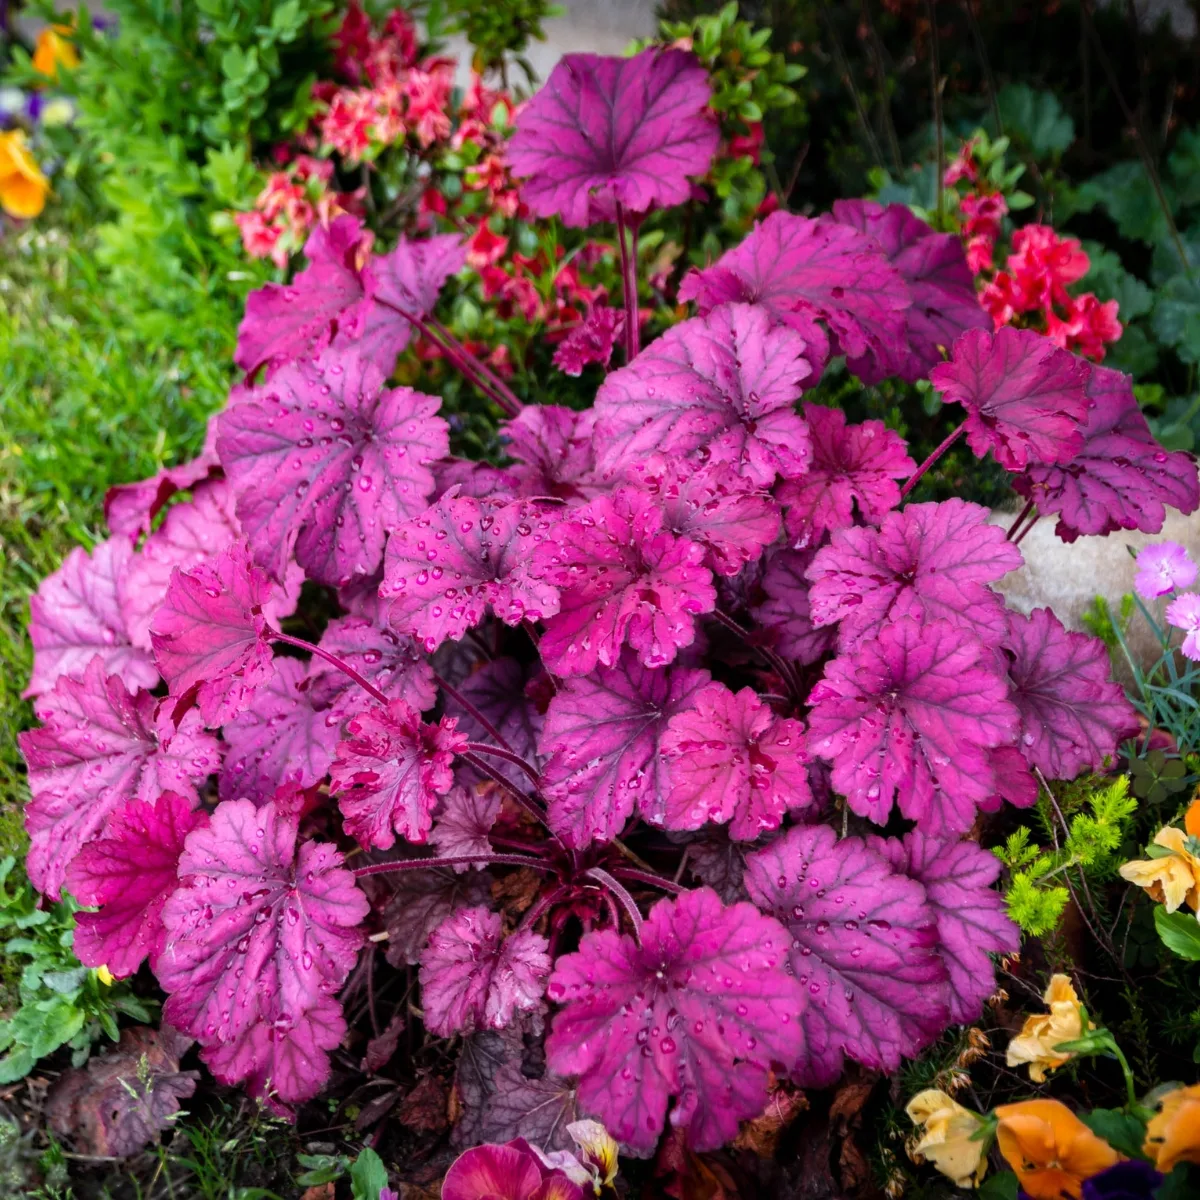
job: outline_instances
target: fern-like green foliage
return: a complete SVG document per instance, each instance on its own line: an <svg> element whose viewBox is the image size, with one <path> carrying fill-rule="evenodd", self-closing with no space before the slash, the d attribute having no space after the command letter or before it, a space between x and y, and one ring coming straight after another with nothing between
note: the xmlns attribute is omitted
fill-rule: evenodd
<svg viewBox="0 0 1200 1200"><path fill-rule="evenodd" d="M1026 934L1037 937L1047 934L1057 926L1070 896L1062 878L1072 871L1081 871L1087 876L1105 877L1114 869L1115 857L1139 803L1129 792L1129 777L1121 776L1105 785L1087 788L1078 809L1069 818L1065 835L1058 848L1047 849L1033 841L1029 826L1022 826L993 851L1011 873L1005 900L1010 916ZM1047 825L1051 818L1043 812Z"/></svg>

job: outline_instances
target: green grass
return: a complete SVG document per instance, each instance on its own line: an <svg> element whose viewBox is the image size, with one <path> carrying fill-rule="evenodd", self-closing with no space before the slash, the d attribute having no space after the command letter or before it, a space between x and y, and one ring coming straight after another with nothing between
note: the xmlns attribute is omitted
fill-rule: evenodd
<svg viewBox="0 0 1200 1200"><path fill-rule="evenodd" d="M90 545L104 536L102 507L105 490L114 483L138 479L197 451L207 415L224 402L231 371L231 355L239 309L225 281L174 280L164 290L164 309L179 315L168 324L121 294L97 264L87 234L77 237L41 223L6 233L0 255L0 855L24 853L19 814L26 792L16 735L33 717L20 694L29 676L28 596L74 544Z"/></svg>

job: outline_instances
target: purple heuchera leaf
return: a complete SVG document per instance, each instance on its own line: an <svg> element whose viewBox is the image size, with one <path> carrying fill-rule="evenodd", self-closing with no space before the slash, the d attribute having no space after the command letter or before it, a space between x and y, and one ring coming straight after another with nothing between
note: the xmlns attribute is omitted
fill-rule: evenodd
<svg viewBox="0 0 1200 1200"><path fill-rule="evenodd" d="M874 239L828 217L816 220L779 211L766 218L745 240L704 271L689 273L680 287L679 300L695 299L701 314L731 300L757 304L774 320L795 329L808 343L807 357L815 369L809 385L814 384L829 354L829 342L817 321L823 321L835 339L835 349L847 355L853 369L868 382L876 382L894 365L895 347L904 343L909 289Z"/></svg>
<svg viewBox="0 0 1200 1200"><path fill-rule="evenodd" d="M955 342L950 360L934 367L928 378L943 395L944 403L957 402L966 409L965 432L972 451L982 459L990 449L999 463L1009 471L1020 471L1031 465L1070 462L1083 447L1082 425L1089 411L1085 391L1091 367L1037 332L1004 326L993 334L981 329L967 331Z"/></svg>
<svg viewBox="0 0 1200 1200"><path fill-rule="evenodd" d="M1040 512L1060 514L1055 533L1066 542L1073 542L1081 534L1105 535L1122 528L1150 533L1161 532L1168 504L1188 515L1200 507L1200 489L1194 457L1182 451L1167 452L1156 442L1134 396L1131 377L1109 368L1092 367L1087 387L1088 409L1083 428L1083 447L1069 463L1061 466L1034 465L1013 480L1014 489L1036 503Z"/></svg>
<svg viewBox="0 0 1200 1200"><path fill-rule="evenodd" d="M803 408L812 441L812 459L807 474L780 484L775 493L780 503L787 506L786 527L796 549L820 544L824 534L855 525L855 516L867 524L877 525L899 504L900 490L896 480L910 476L917 469L902 438L878 421L870 420L857 425L847 425L843 411L809 403Z"/></svg>
<svg viewBox="0 0 1200 1200"><path fill-rule="evenodd" d="M705 316L684 321L650 344L632 363L610 374L595 395L596 442L604 471L612 477L624 474L653 452L729 465L758 486L771 487L777 475L794 477L807 471L811 448L806 425L793 406L803 382L813 374L803 339L789 329L772 326L767 312L741 303L722 307Z"/></svg>
<svg viewBox="0 0 1200 1200"><path fill-rule="evenodd" d="M968 1024L980 1019L984 1003L995 990L995 970L988 953L1013 954L1020 948L1020 931L1006 915L1004 899L992 886L1000 875L1001 861L974 842L931 837L914 830L901 840L872 838L868 844L889 859L896 871L921 882L936 919L938 950L949 976L948 999L951 1023Z"/></svg>
<svg viewBox="0 0 1200 1200"><path fill-rule="evenodd" d="M506 1145L480 1145L467 1150L453 1163L442 1182L441 1200L584 1200L584 1191L561 1170L547 1166L530 1145L521 1138Z"/></svg>
<svg viewBox="0 0 1200 1200"><path fill-rule="evenodd" d="M446 494L421 515L399 526L388 540L381 597L391 601L388 618L392 626L419 639L430 654L446 639L458 639L483 620L490 608L501 621L514 626L526 619L537 622L558 612L558 589L530 575L531 557L550 531L552 519L533 502L500 503Z"/></svg>
<svg viewBox="0 0 1200 1200"><path fill-rule="evenodd" d="M530 681L524 668L516 659L501 657L488 662L461 682L458 687L459 693L497 729L511 750L530 762L535 762L537 744L543 725L543 716L527 693ZM456 717L461 731L472 740L492 741L492 735L451 697L447 696L445 703L446 714ZM529 777L516 765L495 759L491 765L523 788Z"/></svg>
<svg viewBox="0 0 1200 1200"><path fill-rule="evenodd" d="M371 575L381 563L387 533L422 511L435 483L429 466L448 451L448 426L436 413L441 401L406 388L384 389L384 376L377 366L356 352L329 353L317 359L287 365L240 403L221 414L217 447L237 500L237 514L257 559L277 579L281 579L292 552L310 578L339 587L360 575Z"/></svg>
<svg viewBox="0 0 1200 1200"><path fill-rule="evenodd" d="M532 574L561 590L559 614L547 620L539 651L548 670L566 676L589 674L599 664L610 667L617 661L624 643L632 645L645 665L657 668L673 662L680 648L691 645L695 637L694 617L713 610L716 597L703 546L665 531L662 510L648 493L632 487L623 487L576 510L556 525L534 554Z"/></svg>
<svg viewBox="0 0 1200 1200"><path fill-rule="evenodd" d="M253 1091L291 1103L314 1096L329 1071L325 1052L339 1042L346 1026L333 996L348 976L364 939L360 927L370 905L332 844L297 840L297 817L279 814L273 801L260 808L247 800L218 804L208 827L190 832L179 866L181 884L162 909L167 936L155 971L168 994L163 1016L202 1042L211 1069L226 1082L249 1080Z"/></svg>
<svg viewBox="0 0 1200 1200"><path fill-rule="evenodd" d="M711 683L693 695L690 708L670 718L660 744L672 783L667 798L663 823L669 829L697 829L709 821L728 825L731 838L753 842L763 833L778 828L785 813L812 805L807 774L803 724L795 719L777 717L750 687L734 693L720 683Z"/></svg>
<svg viewBox="0 0 1200 1200"><path fill-rule="evenodd" d="M938 503L910 504L885 516L880 528L849 527L833 534L830 544L818 551L807 573L812 621L819 628L839 621L838 646L844 652L875 635L883 624L905 615L920 620L944 619L970 633L987 645L1000 645L1007 632L1004 602L988 585L1023 564L1023 556L999 526L988 524L988 509L956 498Z"/></svg>
<svg viewBox="0 0 1200 1200"><path fill-rule="evenodd" d="M816 628L811 620L810 590L805 574L813 559L812 550L784 550L772 553L760 582L766 598L753 607L753 616L773 637L773 644L783 655L804 665L809 665L820 660L834 647L836 631L830 628Z"/></svg>
<svg viewBox="0 0 1200 1200"><path fill-rule="evenodd" d="M845 1055L875 1070L895 1071L904 1057L913 1057L939 1036L950 1021L945 998L946 971L938 956L935 917L920 885L893 870L887 861L856 836L839 839L828 826L797 827L765 849L749 856L745 882L753 901L765 912L774 914L786 925L791 965L802 995L799 1023L804 1035L799 1053L787 1064L801 1086L827 1086L841 1074Z"/></svg>
<svg viewBox="0 0 1200 1200"><path fill-rule="evenodd" d="M481 1028L501 1029L511 1024L517 1012L535 1009L541 1001L551 967L547 939L529 929L503 937L501 916L482 906L459 909L434 930L421 957L420 982L425 1027L441 1038Z"/></svg>
<svg viewBox="0 0 1200 1200"><path fill-rule="evenodd" d="M455 787L445 797L429 838L439 857L453 857L491 853L489 834L501 811L501 794L497 788L487 787L479 789ZM460 873L471 869L472 864L457 864L454 869Z"/></svg>
<svg viewBox="0 0 1200 1200"><path fill-rule="evenodd" d="M129 540L119 536L98 544L90 555L80 547L71 550L59 569L44 579L30 602L30 636L34 649L34 667L25 696L37 696L50 690L61 675L79 675L95 655L101 656L108 672L120 676L129 688L154 687L159 675L149 655L131 644L120 594L120 583L136 555Z"/></svg>
<svg viewBox="0 0 1200 1200"><path fill-rule="evenodd" d="M595 411L590 409L580 412L554 405L528 405L515 418L501 425L501 437L510 456L517 461L508 471L516 480L522 495L553 497L571 501L584 500L607 488L597 474L594 437Z"/></svg>
<svg viewBox="0 0 1200 1200"><path fill-rule="evenodd" d="M977 299L973 275L967 264L961 240L956 234L936 233L902 204L881 205L869 200L852 199L834 202L832 213L834 219L874 238L908 287L912 305L906 310L907 336L896 347L898 373L910 383L925 377L931 368L942 361L942 351L952 346L959 334L970 328L990 328L992 322Z"/></svg>
<svg viewBox="0 0 1200 1200"><path fill-rule="evenodd" d="M436 724L426 724L409 704L400 699L391 701L387 708L373 707L349 720L346 727L347 739L339 743L331 771L331 789L337 796L347 832L364 846L387 850L395 843L395 832L411 842L424 842L432 825L432 816L438 797L448 792L453 782L452 758L466 746L466 739L456 731L456 721L444 718Z"/></svg>
<svg viewBox="0 0 1200 1200"><path fill-rule="evenodd" d="M106 966L115 977L132 976L148 955L153 967L166 937L160 913L166 900L178 883L178 864L188 832L208 825L208 813L193 807L194 799L166 790L151 804L134 799L113 814L103 837L84 846L67 868L66 885L77 903L98 909L97 913L77 913L73 950L83 964L94 967Z"/></svg>
<svg viewBox="0 0 1200 1200"><path fill-rule="evenodd" d="M1020 749L1029 763L1053 779L1072 779L1083 770L1100 770L1117 752L1119 742L1138 733L1138 719L1121 686L1112 680L1108 650L1098 638L1067 630L1049 609L1039 608L1027 616L1009 612L1009 636L1005 643L1011 682L1010 697L1021 717Z"/></svg>
<svg viewBox="0 0 1200 1200"><path fill-rule="evenodd" d="M329 621L318 645L355 670L391 699L403 699L420 712L432 708L438 698L433 671L412 640L364 616L349 615ZM341 670L317 655L313 655L308 664L306 685L313 707L321 711L335 709L340 717L362 706L363 694L359 686Z"/></svg>
<svg viewBox="0 0 1200 1200"><path fill-rule="evenodd" d="M393 891L383 912L383 922L389 936L385 944L387 961L393 966L416 965L432 931L459 907L486 904L491 900L491 876L483 871L472 871L460 876L446 869L406 869L389 877Z"/></svg>
<svg viewBox="0 0 1200 1200"><path fill-rule="evenodd" d="M614 346L623 334L625 316L622 310L603 305L598 305L592 308L580 325L570 331L557 347L553 356L554 365L565 374L574 377L580 376L585 366L593 363L608 366Z"/></svg>
<svg viewBox="0 0 1200 1200"><path fill-rule="evenodd" d="M677 205L690 198L689 178L705 175L721 140L717 124L708 106L711 94L707 72L694 56L681 50L652 48L631 57L566 54L517 118L515 133L508 145L507 162L513 174L524 179L520 197L540 217L560 216L567 226L583 227L607 216L609 208L619 204L627 213L642 216L652 208Z"/></svg>
<svg viewBox="0 0 1200 1200"><path fill-rule="evenodd" d="M257 690L269 683L273 673L269 631L263 609L272 595L268 576L251 561L244 543L234 543L207 562L173 573L165 600L152 621L151 636L156 662L174 697L188 699L193 693L205 724L215 727L226 723L248 706Z"/></svg>
<svg viewBox="0 0 1200 1200"><path fill-rule="evenodd" d="M987 751L1016 741L1019 717L986 649L969 634L942 620L921 624L907 616L883 628L850 655L832 660L809 698L809 752L832 762L832 783L854 812L884 825L894 805L925 832L964 833L973 823L976 806L988 802L998 789Z"/></svg>
<svg viewBox="0 0 1200 1200"><path fill-rule="evenodd" d="M25 867L35 887L57 900L68 865L83 846L102 833L111 818L130 799L152 802L168 790L195 799L198 786L220 765L220 750L216 738L204 731L197 713L186 713L177 730L159 709L159 701L146 691L130 693L118 676L107 676L102 658L95 657L79 679L62 676L51 693L39 700L35 709L44 726L18 735L27 764L32 799L25 809L25 823L32 842Z"/></svg>
<svg viewBox="0 0 1200 1200"><path fill-rule="evenodd" d="M258 694L252 707L225 725L223 734L228 746L219 781L220 799L248 799L259 805L271 799L282 784L294 783L305 789L321 781L327 773L340 737L341 717L334 709L321 712L314 709L310 692L300 689L305 675L305 664L294 658L275 658L273 679Z"/></svg>
<svg viewBox="0 0 1200 1200"><path fill-rule="evenodd" d="M666 529L703 545L708 552L706 563L716 574L736 575L747 563L759 558L780 532L779 510L775 501L729 464L713 464L695 469L667 456L656 454L637 463L627 476L655 497L663 510Z"/></svg>
<svg viewBox="0 0 1200 1200"><path fill-rule="evenodd" d="M679 1097L670 1119L696 1150L716 1149L735 1135L740 1120L759 1114L765 1104L770 1063L793 1064L802 1048L802 1033L796 1017L806 999L799 984L784 968L789 937L779 923L744 902L726 908L711 889L698 889L657 903L642 927L641 944L612 930L585 933L578 952L558 958L548 986L548 996L565 1007L556 1016L546 1046L548 1066L560 1074L579 1076L580 1108L595 1115L633 1154L649 1155L663 1131L669 1097Z"/></svg>
<svg viewBox="0 0 1200 1200"><path fill-rule="evenodd" d="M550 703L538 749L547 760L541 785L549 803L548 820L554 832L569 846L580 850L594 841L606 842L618 835L636 808L648 819L660 824L670 784L658 745L669 719L690 706L697 691L711 680L707 671L676 667L665 670L646 668L628 648L613 667L599 667L590 675L563 681Z"/></svg>

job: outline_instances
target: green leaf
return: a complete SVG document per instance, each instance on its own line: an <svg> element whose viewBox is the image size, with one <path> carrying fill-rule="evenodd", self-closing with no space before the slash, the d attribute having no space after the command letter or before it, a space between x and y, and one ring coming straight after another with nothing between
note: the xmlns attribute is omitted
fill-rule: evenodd
<svg viewBox="0 0 1200 1200"><path fill-rule="evenodd" d="M1155 1194L1155 1200L1194 1200L1200 1193L1200 1168L1188 1163L1180 1163L1170 1174Z"/></svg>
<svg viewBox="0 0 1200 1200"><path fill-rule="evenodd" d="M1002 1172L987 1179L980 1187L978 1193L979 1200L1017 1200L1018 1192L1018 1183L1016 1175L1009 1172Z"/></svg>
<svg viewBox="0 0 1200 1200"><path fill-rule="evenodd" d="M1081 288L1091 291L1102 301L1114 300L1118 301L1119 317L1123 324L1149 312L1153 306L1153 292L1146 284L1125 269L1118 254L1094 242L1085 242L1084 247L1090 258L1090 267L1080 284Z"/></svg>
<svg viewBox="0 0 1200 1200"><path fill-rule="evenodd" d="M372 1149L368 1147L362 1150L350 1168L350 1175L353 1200L379 1200L380 1191L388 1185L388 1173L378 1154Z"/></svg>
<svg viewBox="0 0 1200 1200"><path fill-rule="evenodd" d="M1179 911L1169 914L1162 905L1155 907L1154 915L1155 925L1161 940L1175 955L1190 961L1200 961L1200 924L1194 916Z"/></svg>
<svg viewBox="0 0 1200 1200"><path fill-rule="evenodd" d="M1186 363L1200 363L1200 274L1189 279L1186 275L1178 275L1168 281L1161 289L1155 306L1152 321L1153 330L1160 340L1174 347L1180 358Z"/></svg>
<svg viewBox="0 0 1200 1200"><path fill-rule="evenodd" d="M1181 133L1168 159L1167 172L1179 193L1179 204L1189 206L1200 205L1200 128L1190 128Z"/></svg>
<svg viewBox="0 0 1200 1200"><path fill-rule="evenodd" d="M1142 1148L1146 1132L1145 1122L1132 1115L1116 1109L1097 1109L1089 1113L1080 1113L1080 1119L1097 1135L1109 1143L1112 1147L1131 1158L1142 1158Z"/></svg>
<svg viewBox="0 0 1200 1200"><path fill-rule="evenodd" d="M1118 164L1087 181L1079 188L1075 200L1076 211L1088 211L1098 206L1112 218L1122 236L1154 246L1169 238L1169 229L1152 183L1142 163L1136 161ZM1164 183L1169 205L1173 197L1173 189Z"/></svg>
<svg viewBox="0 0 1200 1200"><path fill-rule="evenodd" d="M1018 135L1038 158L1061 155L1075 140L1074 124L1070 116L1064 112L1056 96L1052 92L1036 91L1024 84L1008 84L997 93L997 105L1006 133Z"/></svg>

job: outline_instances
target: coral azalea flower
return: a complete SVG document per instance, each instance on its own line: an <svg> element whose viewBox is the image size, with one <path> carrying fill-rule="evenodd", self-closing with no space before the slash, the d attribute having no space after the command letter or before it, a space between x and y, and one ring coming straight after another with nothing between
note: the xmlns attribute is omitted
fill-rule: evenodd
<svg viewBox="0 0 1200 1200"><path fill-rule="evenodd" d="M1200 1084L1187 1087L1180 1087L1168 1093L1161 1099L1158 1111L1148 1124L1144 1152L1155 1160L1158 1170L1167 1175L1180 1162L1200 1163Z"/></svg>
<svg viewBox="0 0 1200 1200"><path fill-rule="evenodd" d="M34 218L42 212L50 185L27 148L24 133L18 129L10 132L0 132L0 208L14 218Z"/></svg>
<svg viewBox="0 0 1200 1200"><path fill-rule="evenodd" d="M1034 1200L1080 1200L1084 1181L1115 1164L1121 1158L1107 1142L1097 1136L1064 1105L1057 1100L1036 1099L998 1107L995 1112L998 1119L997 1138L999 1150L1016 1174L1023 1190Z"/></svg>

